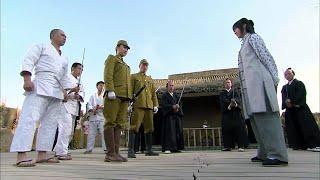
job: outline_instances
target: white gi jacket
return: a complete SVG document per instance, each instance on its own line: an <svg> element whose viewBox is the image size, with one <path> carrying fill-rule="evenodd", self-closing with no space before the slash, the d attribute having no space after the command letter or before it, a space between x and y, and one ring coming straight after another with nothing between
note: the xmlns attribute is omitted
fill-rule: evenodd
<svg viewBox="0 0 320 180"><path fill-rule="evenodd" d="M98 96L98 93L93 94L90 98L88 102L88 111L89 111L95 108L97 104L98 105L100 106L100 107L104 105L103 96L104 93L102 92L100 96ZM103 109L98 109L100 110L96 111L96 115L95 115L91 112L89 117L89 121L104 121Z"/></svg>
<svg viewBox="0 0 320 180"><path fill-rule="evenodd" d="M68 113L73 115L78 116L79 114L79 102L76 100L74 96L75 94L73 91L72 93L68 93L68 98L67 102L64 103L64 105ZM75 78L71 73L70 75L69 73L68 78L71 83L73 88L78 86L78 78ZM80 84L80 91L78 93L82 98L83 100L85 95L83 85Z"/></svg>
<svg viewBox="0 0 320 180"><path fill-rule="evenodd" d="M59 99L63 99L63 89L68 89L73 88L67 77L68 67L68 62L67 58L59 54L58 52L52 44L37 44L30 48L24 58L22 65L22 71L27 71L34 75L33 83L35 87L34 91L35 91L37 95L41 95L45 96L54 97ZM25 92L25 95L29 93Z"/></svg>

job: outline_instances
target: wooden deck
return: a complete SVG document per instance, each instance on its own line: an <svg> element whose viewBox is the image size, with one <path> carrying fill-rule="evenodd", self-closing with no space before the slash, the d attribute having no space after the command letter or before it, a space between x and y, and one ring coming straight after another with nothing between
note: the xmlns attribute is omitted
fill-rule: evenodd
<svg viewBox="0 0 320 180"><path fill-rule="evenodd" d="M319 166L320 158L320 153L304 151L295 151L289 150L289 154L290 162L288 167L262 167L261 163L253 163L248 160L256 154L254 149L243 152L232 151L234 152L222 152L218 150L206 151L188 151L176 154L161 154L157 157L147 157L141 154L137 154L137 158L125 163L107 163L103 162L104 155L100 148L96 148L94 154L83 154L83 150L72 150L73 160L69 161L64 161L58 164L39 164L35 167L29 168L17 168L13 166L15 160L16 154L12 153L1 153L1 180L13 180L17 179L30 180L36 180L40 179L47 180L66 180L76 179L78 180L87 179L157 179L161 180L168 179L192 179L202 180L206 179L215 180L229 179L244 180L258 180L262 179L283 180L295 179L308 180L320 180L320 174ZM32 152L30 156L35 157L35 152ZM126 155L126 150L121 152Z"/></svg>

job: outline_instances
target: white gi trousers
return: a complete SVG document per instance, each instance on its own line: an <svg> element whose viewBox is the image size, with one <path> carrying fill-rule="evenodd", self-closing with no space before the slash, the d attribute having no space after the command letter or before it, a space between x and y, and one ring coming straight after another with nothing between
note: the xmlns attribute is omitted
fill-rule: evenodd
<svg viewBox="0 0 320 180"><path fill-rule="evenodd" d="M87 151L92 151L94 147L95 142L95 138L98 132L100 134L101 138L102 149L105 150L106 150L106 148L104 136L104 120L92 120L90 121L89 122L89 130L87 138Z"/></svg>
<svg viewBox="0 0 320 180"><path fill-rule="evenodd" d="M38 95L34 92L27 93L24 101L16 130L11 145L10 152L24 152L31 151L32 146L37 123L40 122L40 125L38 129L36 143L36 151L52 151L52 147L54 142L55 135L57 127L57 120L61 118L62 112L61 114L62 101L59 99L53 97Z"/></svg>
<svg viewBox="0 0 320 180"><path fill-rule="evenodd" d="M62 118L58 119L58 136L56 145L54 149L54 150L58 156L65 155L67 155L68 151L68 147L73 135L75 123L76 116L72 114L68 113L64 105L62 105L62 109L64 117L65 118Z"/></svg>

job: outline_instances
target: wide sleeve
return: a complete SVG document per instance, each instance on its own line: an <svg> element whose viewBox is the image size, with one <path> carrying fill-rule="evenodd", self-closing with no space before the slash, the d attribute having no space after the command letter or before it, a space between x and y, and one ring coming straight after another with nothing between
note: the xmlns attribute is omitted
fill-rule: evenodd
<svg viewBox="0 0 320 180"><path fill-rule="evenodd" d="M228 94L224 92L224 91L220 93L219 97L220 101L220 105L222 112L224 112L228 111L228 107L231 101L230 102L230 98L229 100L226 95Z"/></svg>
<svg viewBox="0 0 320 180"><path fill-rule="evenodd" d="M234 89L233 88L234 94L234 98L237 104L237 107L235 108L241 109L241 98L238 92Z"/></svg>
<svg viewBox="0 0 320 180"><path fill-rule="evenodd" d="M295 94L292 98L291 100L293 105L295 105L304 106L306 103L306 91L304 83L300 81L297 81L296 85L295 83L294 92L295 90L294 94Z"/></svg>
<svg viewBox="0 0 320 180"><path fill-rule="evenodd" d="M274 60L272 56L266 47L264 42L262 38L258 35L256 34L252 34L249 39L249 43L252 47L254 50L260 61L269 72L271 75L275 85L279 85L278 84L280 80L278 76L278 72L277 67Z"/></svg>
<svg viewBox="0 0 320 180"><path fill-rule="evenodd" d="M82 84L80 84L80 90L78 94L81 96L82 100L84 100L85 96L84 85Z"/></svg>
<svg viewBox="0 0 320 180"><path fill-rule="evenodd" d="M173 113L173 109L172 106L174 106L170 103L168 98L166 94L164 93L161 98L160 105L161 109L162 107L163 116L165 116L171 113Z"/></svg>
<svg viewBox="0 0 320 180"><path fill-rule="evenodd" d="M288 85L284 85L282 88L281 92L282 98L282 108L281 109L283 110L287 108L285 101L286 101L287 97L287 88L286 90L287 86Z"/></svg>
<svg viewBox="0 0 320 180"><path fill-rule="evenodd" d="M115 61L112 55L109 55L106 61L105 60L104 74L105 90L106 92L115 91L114 86L114 79L113 77L114 73Z"/></svg>
<svg viewBox="0 0 320 180"><path fill-rule="evenodd" d="M63 71L63 75L60 81L62 88L66 90L71 90L69 89L73 88L71 79L70 79L68 71L68 63L62 68L64 68Z"/></svg>
<svg viewBox="0 0 320 180"><path fill-rule="evenodd" d="M24 75L26 73L30 73L31 75L33 71L35 66L39 60L42 52L43 46L44 45L38 44L37 45L33 45L27 52L23 59L22 65L22 69L20 73L20 75Z"/></svg>
<svg viewBox="0 0 320 180"><path fill-rule="evenodd" d="M89 111L93 109L95 105L94 102L94 98L93 100L94 96L92 95L89 99L87 106L87 111Z"/></svg>

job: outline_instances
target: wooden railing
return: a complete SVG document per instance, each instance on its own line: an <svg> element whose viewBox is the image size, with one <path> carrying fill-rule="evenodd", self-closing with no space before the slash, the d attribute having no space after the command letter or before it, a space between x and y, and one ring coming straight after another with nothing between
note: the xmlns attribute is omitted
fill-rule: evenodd
<svg viewBox="0 0 320 180"><path fill-rule="evenodd" d="M217 147L221 146L222 142L221 132L221 128L220 127L218 128L183 128L184 134L185 147L189 147L187 148L194 147Z"/></svg>
<svg viewBox="0 0 320 180"><path fill-rule="evenodd" d="M221 129L222 128L219 127L215 128L183 128L184 138L184 143L186 148L205 147L210 147L208 148L215 147L220 147L222 144L222 140ZM128 135L129 131L123 131L121 137L121 146L123 147L127 147Z"/></svg>

